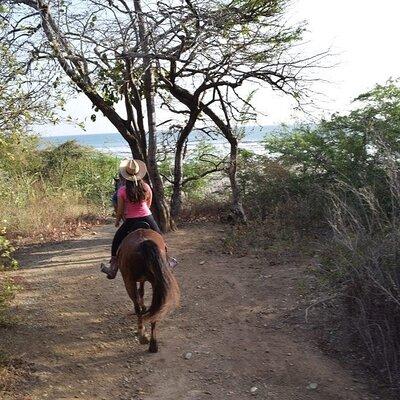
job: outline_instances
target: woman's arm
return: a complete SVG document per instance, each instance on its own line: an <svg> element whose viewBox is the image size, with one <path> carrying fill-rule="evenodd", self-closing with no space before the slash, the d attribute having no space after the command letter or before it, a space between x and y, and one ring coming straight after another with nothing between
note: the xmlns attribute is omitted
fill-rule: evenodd
<svg viewBox="0 0 400 400"><path fill-rule="evenodd" d="M147 185L146 188L146 196L145 200L147 204L147 205L150 209L152 202L152 191L149 185Z"/></svg>
<svg viewBox="0 0 400 400"><path fill-rule="evenodd" d="M124 210L125 206L125 202L122 196L118 196L117 200L117 204L116 219L115 226L118 227L122 218L123 218Z"/></svg>

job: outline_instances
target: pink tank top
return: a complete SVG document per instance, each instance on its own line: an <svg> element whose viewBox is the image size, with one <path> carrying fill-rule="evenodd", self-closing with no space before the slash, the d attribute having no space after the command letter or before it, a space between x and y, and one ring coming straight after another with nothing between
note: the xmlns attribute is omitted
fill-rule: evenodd
<svg viewBox="0 0 400 400"><path fill-rule="evenodd" d="M127 218L138 218L147 216L152 214L145 200L137 203L130 202L127 197L126 190L126 185L119 187L118 193L118 197L123 199L125 204L124 217ZM151 188L147 183L143 182L146 192L151 192Z"/></svg>

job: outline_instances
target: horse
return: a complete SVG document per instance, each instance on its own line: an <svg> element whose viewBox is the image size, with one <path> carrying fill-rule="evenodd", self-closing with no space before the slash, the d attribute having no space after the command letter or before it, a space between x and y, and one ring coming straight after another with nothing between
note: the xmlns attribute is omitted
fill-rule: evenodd
<svg viewBox="0 0 400 400"><path fill-rule="evenodd" d="M178 284L166 259L166 246L163 237L158 233L150 229L139 228L130 233L122 242L118 250L117 255L118 265L121 272L126 290L134 305L135 314L137 314L139 343L144 344L149 344L149 352L154 353L158 352L158 346L156 332L156 323L160 321L169 311L178 306L180 293ZM147 280L152 285L152 299L150 307L147 310L144 304L144 285ZM151 323L151 334L150 341L145 331L145 323Z"/></svg>

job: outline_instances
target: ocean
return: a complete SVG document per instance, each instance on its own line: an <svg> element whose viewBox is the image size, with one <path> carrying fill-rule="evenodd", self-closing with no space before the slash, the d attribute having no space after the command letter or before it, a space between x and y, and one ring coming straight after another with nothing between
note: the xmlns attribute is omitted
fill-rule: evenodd
<svg viewBox="0 0 400 400"><path fill-rule="evenodd" d="M87 134L84 133L79 135L47 136L42 136L42 143L44 146L49 145L58 145L70 140L74 140L80 144L92 147L100 151L124 157L130 156L130 151L129 147L121 135L117 133ZM279 130L279 126L271 125L266 126L249 126L245 127L245 135L238 147L253 151L259 155L265 152L263 143L262 142L265 137ZM229 144L220 135L215 135L212 139L203 133L198 131L193 131L189 137L188 144L189 151L202 141L206 140L214 146L218 152L229 153Z"/></svg>

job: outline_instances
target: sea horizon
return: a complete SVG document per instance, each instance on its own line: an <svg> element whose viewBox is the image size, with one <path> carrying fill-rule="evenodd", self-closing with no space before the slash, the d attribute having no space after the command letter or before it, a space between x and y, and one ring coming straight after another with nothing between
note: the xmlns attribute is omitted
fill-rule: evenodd
<svg viewBox="0 0 400 400"><path fill-rule="evenodd" d="M124 138L117 132L111 133L88 133L60 135L40 135L43 146L50 145L59 145L68 141L74 140L78 143L82 145L91 147L103 152L120 156L127 156L131 154L130 148ZM239 147L245 149L250 150L260 155L265 152L263 141L267 135L277 131L283 127L279 125L265 125L263 126L244 126L245 133L244 137L240 140ZM188 146L189 150L195 149L196 145L204 141L213 144L218 151L229 152L229 143L219 134L215 133L215 137L210 137L202 132L194 130L189 136L188 141Z"/></svg>

